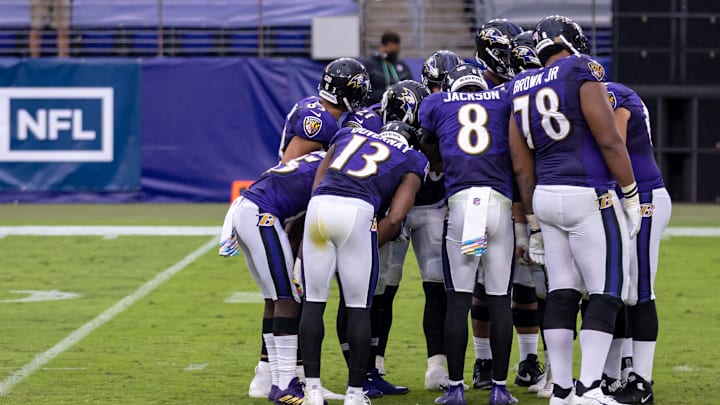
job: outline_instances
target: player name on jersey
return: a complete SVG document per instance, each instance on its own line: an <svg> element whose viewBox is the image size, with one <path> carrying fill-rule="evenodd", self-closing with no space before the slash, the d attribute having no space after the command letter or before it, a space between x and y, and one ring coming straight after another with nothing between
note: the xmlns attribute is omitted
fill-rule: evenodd
<svg viewBox="0 0 720 405"><path fill-rule="evenodd" d="M453 92L445 93L445 97L442 102L467 101L496 100L502 99L501 98L499 91L496 90L487 91L476 93L471 93Z"/></svg>
<svg viewBox="0 0 720 405"><path fill-rule="evenodd" d="M546 71L542 71L539 73L525 77L515 81L513 88L513 93L526 90L544 83L557 79L558 75L559 66L554 66Z"/></svg>

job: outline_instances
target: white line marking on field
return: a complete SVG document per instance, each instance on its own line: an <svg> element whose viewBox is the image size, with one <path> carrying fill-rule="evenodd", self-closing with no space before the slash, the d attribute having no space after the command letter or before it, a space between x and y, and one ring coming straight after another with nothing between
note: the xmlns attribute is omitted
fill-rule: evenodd
<svg viewBox="0 0 720 405"><path fill-rule="evenodd" d="M692 372L697 371L697 369L687 365L680 365L673 367L673 371L682 372Z"/></svg>
<svg viewBox="0 0 720 405"><path fill-rule="evenodd" d="M0 397L7 395L13 387L56 357L80 341L96 329L101 326L147 295L160 285L182 270L209 250L217 246L217 238L213 238L181 260L157 275L134 292L116 303L98 316L75 331L47 351L37 356L31 361L0 383Z"/></svg>
<svg viewBox="0 0 720 405"><path fill-rule="evenodd" d="M664 232L663 236L676 236L699 237L720 237L720 228L714 227L710 227L706 228L702 227L669 227Z"/></svg>
<svg viewBox="0 0 720 405"><path fill-rule="evenodd" d="M188 371L200 371L207 367L208 364L206 363L193 363L189 365L183 370Z"/></svg>
<svg viewBox="0 0 720 405"><path fill-rule="evenodd" d="M255 292L235 292L226 299L225 298L224 302L229 303L260 303L264 302L264 298L261 293Z"/></svg>
<svg viewBox="0 0 720 405"><path fill-rule="evenodd" d="M69 292L62 292L55 290L48 291L36 290L10 290L11 293L22 294L27 294L28 296L18 299L0 300L1 303L24 302L30 302L47 301L71 299L81 297L81 294Z"/></svg>
<svg viewBox="0 0 720 405"><path fill-rule="evenodd" d="M205 227L201 226L0 226L0 236L13 235L38 236L109 236L113 237L129 235L158 236L203 236L220 235L221 227L217 226L209 226Z"/></svg>

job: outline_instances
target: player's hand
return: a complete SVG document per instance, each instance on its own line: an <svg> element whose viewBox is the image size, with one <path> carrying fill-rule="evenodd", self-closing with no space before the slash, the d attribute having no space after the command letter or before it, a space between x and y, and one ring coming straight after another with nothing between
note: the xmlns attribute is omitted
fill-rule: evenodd
<svg viewBox="0 0 720 405"><path fill-rule="evenodd" d="M528 253L529 259L535 264L543 265L545 263L544 258L544 243L542 235L540 231L540 227L535 215L530 214L526 216L530 230Z"/></svg>
<svg viewBox="0 0 720 405"><path fill-rule="evenodd" d="M235 230L233 229L231 237L225 240L220 242L220 246L218 254L226 257L235 256L239 255L239 244Z"/></svg>
<svg viewBox="0 0 720 405"><path fill-rule="evenodd" d="M515 253L519 264L523 266L529 266L531 263L528 254L529 242L527 224L523 223L515 222L514 224L515 242Z"/></svg>
<svg viewBox="0 0 720 405"><path fill-rule="evenodd" d="M293 276L292 281L300 299L304 296L303 284L302 269L302 259L298 257L294 262L293 271Z"/></svg>
<svg viewBox="0 0 720 405"><path fill-rule="evenodd" d="M624 196L623 208L628 220L630 237L632 239L636 236L640 229L641 223L641 212L639 199L639 195L636 184L634 182L630 185L621 188Z"/></svg>

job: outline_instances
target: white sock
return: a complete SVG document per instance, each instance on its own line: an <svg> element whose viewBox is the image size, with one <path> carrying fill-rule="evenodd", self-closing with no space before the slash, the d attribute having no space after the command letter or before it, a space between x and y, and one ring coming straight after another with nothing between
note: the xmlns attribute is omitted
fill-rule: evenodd
<svg viewBox="0 0 720 405"><path fill-rule="evenodd" d="M354 394L360 396L364 395L363 388L364 387L356 387L348 386L346 393L347 395L351 395Z"/></svg>
<svg viewBox="0 0 720 405"><path fill-rule="evenodd" d="M492 354L490 346L490 338L483 338L473 337L473 341L475 350L475 359L492 359Z"/></svg>
<svg viewBox="0 0 720 405"><path fill-rule="evenodd" d="M548 348L548 356L552 365L553 383L564 389L573 387L573 379L572 375L573 369L573 342L574 332L569 329L546 329L544 333L546 344Z"/></svg>
<svg viewBox="0 0 720 405"><path fill-rule="evenodd" d="M454 386L464 384L464 380L455 381L453 380L449 380L449 386Z"/></svg>
<svg viewBox="0 0 720 405"><path fill-rule="evenodd" d="M505 386L507 384L507 380L504 380L500 381L492 379L492 383L496 385L500 385Z"/></svg>
<svg viewBox="0 0 720 405"><path fill-rule="evenodd" d="M538 340L538 336L537 332L532 334L517 334L518 341L520 361L526 360L529 354L533 354L537 355Z"/></svg>
<svg viewBox="0 0 720 405"><path fill-rule="evenodd" d="M275 335L274 339L277 355L277 363L279 378L279 382L278 387L282 390L287 389L290 382L293 378L297 376L296 367L297 361L298 335Z"/></svg>
<svg viewBox="0 0 720 405"><path fill-rule="evenodd" d="M656 341L633 341L633 364L634 372L640 376L648 382L652 382L652 375L655 349L656 345Z"/></svg>
<svg viewBox="0 0 720 405"><path fill-rule="evenodd" d="M377 368L380 375L385 375L386 373L384 365L384 357L379 355L376 355L375 360L375 367Z"/></svg>
<svg viewBox="0 0 720 405"><path fill-rule="evenodd" d="M625 338L616 338L618 339L613 339L606 359L603 372L609 377L615 379L621 379L621 374L620 372L621 368L622 348L624 344Z"/></svg>
<svg viewBox="0 0 720 405"><path fill-rule="evenodd" d="M308 390L317 389L321 389L322 387L320 378L306 378L306 386Z"/></svg>
<svg viewBox="0 0 720 405"><path fill-rule="evenodd" d="M267 334L262 335L265 342L268 354L268 362L270 366L272 378L272 385L278 386L279 382L279 376L278 363L277 352L274 339L274 335L271 333Z"/></svg>
<svg viewBox="0 0 720 405"><path fill-rule="evenodd" d="M621 363L621 377L623 381L627 381L629 375L633 370L633 338L625 338L622 348Z"/></svg>
<svg viewBox="0 0 720 405"><path fill-rule="evenodd" d="M597 330L586 329L582 329L579 334L579 338L582 356L581 357L580 381L585 387L589 387L595 381L601 379L603 369L613 337L611 333L602 332Z"/></svg>

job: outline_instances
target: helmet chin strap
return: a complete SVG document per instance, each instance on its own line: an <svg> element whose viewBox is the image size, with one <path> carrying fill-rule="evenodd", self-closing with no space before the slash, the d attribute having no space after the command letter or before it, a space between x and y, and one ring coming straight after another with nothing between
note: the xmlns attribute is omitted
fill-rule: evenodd
<svg viewBox="0 0 720 405"><path fill-rule="evenodd" d="M567 46L572 53L576 55L580 55L580 52L566 39L564 35L559 35L559 37L565 46Z"/></svg>
<svg viewBox="0 0 720 405"><path fill-rule="evenodd" d="M350 102L348 101L347 97L343 97L342 100L347 109L348 112L354 112L354 108L352 107Z"/></svg>

